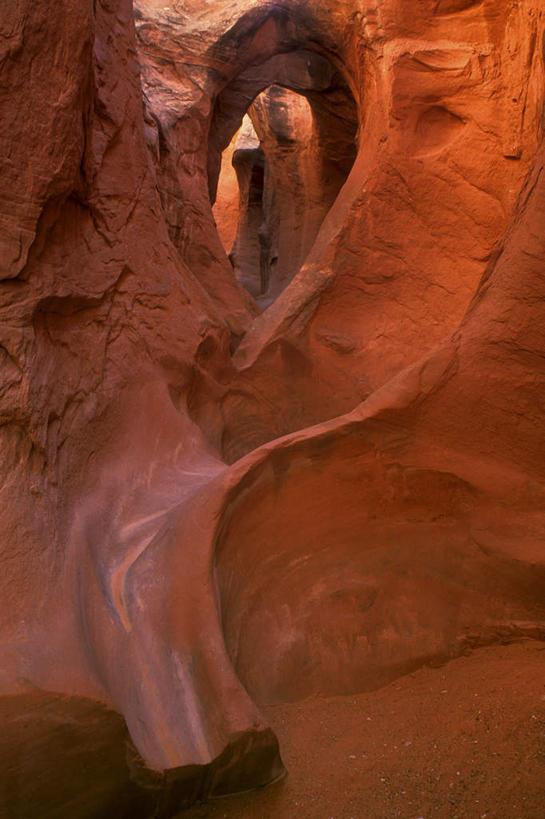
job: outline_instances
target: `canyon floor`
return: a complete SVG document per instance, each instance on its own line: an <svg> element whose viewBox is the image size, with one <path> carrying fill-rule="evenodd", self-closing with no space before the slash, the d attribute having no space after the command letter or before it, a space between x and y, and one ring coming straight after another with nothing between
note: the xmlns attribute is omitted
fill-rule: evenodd
<svg viewBox="0 0 545 819"><path fill-rule="evenodd" d="M298 703L264 709L279 738L288 777L264 790L217 800L180 813L179 819L332 819L436 819L542 819L545 815L545 783L543 777L545 748L545 644L530 640L514 644L485 647L438 668L425 667L375 692L343 697L311 699Z"/></svg>

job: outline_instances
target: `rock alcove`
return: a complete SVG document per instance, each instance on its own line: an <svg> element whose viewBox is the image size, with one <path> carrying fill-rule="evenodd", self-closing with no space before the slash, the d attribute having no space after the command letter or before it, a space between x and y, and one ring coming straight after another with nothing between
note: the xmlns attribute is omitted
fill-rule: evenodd
<svg viewBox="0 0 545 819"><path fill-rule="evenodd" d="M543 4L540 0L390 0L362 5L358 0L174 0L112 0L14 3L1 4L0 343L1 558L0 679L3 772L0 801L10 817L170 816L193 800L264 785L283 775L279 746L263 710L314 697L372 692L429 663L444 663L483 644L544 637L545 468L543 455L545 202ZM240 148L239 177L251 209L230 222L221 172L222 160L249 109L255 147ZM294 147L288 110L307 123L305 151ZM457 798L447 788L428 809ZM303 200L292 181L303 178ZM229 226L233 244L219 238Z"/></svg>

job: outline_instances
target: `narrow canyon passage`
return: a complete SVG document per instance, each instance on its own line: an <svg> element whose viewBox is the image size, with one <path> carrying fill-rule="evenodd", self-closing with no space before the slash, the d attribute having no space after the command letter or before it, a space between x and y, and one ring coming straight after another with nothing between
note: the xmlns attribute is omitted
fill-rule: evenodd
<svg viewBox="0 0 545 819"><path fill-rule="evenodd" d="M224 152L213 211L219 233L238 280L255 299L262 309L266 309L295 276L310 251L324 218L331 207L347 177L356 155L354 128L352 123L338 117L334 124L339 128L334 134L331 130L332 124L314 113L313 106L307 97L278 85L271 85L253 101L239 129ZM334 142L336 151L330 150Z"/></svg>
<svg viewBox="0 0 545 819"><path fill-rule="evenodd" d="M0 819L168 819L180 815L341 819L542 818L545 616L545 11L542 0L212 0L11 1L0 10ZM231 802L201 803L254 789Z"/></svg>

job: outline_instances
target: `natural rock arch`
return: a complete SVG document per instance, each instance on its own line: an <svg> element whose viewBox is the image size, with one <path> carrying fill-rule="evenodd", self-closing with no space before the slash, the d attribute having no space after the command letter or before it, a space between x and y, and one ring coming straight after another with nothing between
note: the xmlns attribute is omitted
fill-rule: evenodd
<svg viewBox="0 0 545 819"><path fill-rule="evenodd" d="M227 250L238 280L252 293L262 308L266 308L292 280L310 250L322 223L348 176L356 155L357 118L354 103L351 111L349 96L344 109L337 97L349 89L336 89L331 80L326 88L304 93L287 89L288 85L271 84L252 101L239 136L223 154L222 173L229 181L224 193L228 198L213 205L214 216L232 236L233 231L225 222L225 210L229 210L231 220L238 218L238 229ZM238 181L238 192L234 187L230 164L234 167ZM260 180L259 189L252 185L252 173Z"/></svg>
<svg viewBox="0 0 545 819"><path fill-rule="evenodd" d="M251 697L266 702L378 683L432 658L444 660L470 645L521 635L543 637L543 356L544 164L542 119L544 79L541 3L390 3L363 15L357 3L334 15L328 2L266 4L231 25L228 5L217 2L197 34L183 13L139 0L139 60L148 105L144 116L130 2L100 0L68 15L62 3L5 4L0 13L9 31L0 65L4 87L18 89L19 99L1 98L5 171L0 176L2 267L1 388L2 585L0 688L9 715L37 710L68 726L81 712L92 729L109 708L123 715L137 749L107 795L107 806L134 794L134 775L147 794L139 809L173 813L186 799L264 784L283 773L277 742ZM212 226L206 142L214 97L249 65L310 42L347 69L346 82L367 103L356 164L305 266L263 314L236 283ZM20 768L5 790L16 814ZM274 656L278 666L269 679L261 667L264 656ZM61 764L38 780L54 790ZM127 736L114 718L111 736L123 744ZM304 681L296 672L304 662L312 668ZM394 647L398 668L380 648ZM374 634L373 650L355 652ZM51 710L50 696L66 706ZM82 810L98 810L94 798Z"/></svg>

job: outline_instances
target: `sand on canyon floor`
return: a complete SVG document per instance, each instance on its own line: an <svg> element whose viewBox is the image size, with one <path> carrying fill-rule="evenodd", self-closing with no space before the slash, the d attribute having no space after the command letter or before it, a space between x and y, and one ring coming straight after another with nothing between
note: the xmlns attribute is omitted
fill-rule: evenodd
<svg viewBox="0 0 545 819"><path fill-rule="evenodd" d="M264 712L278 736L288 777L268 788L199 805L180 814L180 819L401 819L494 819L545 819L545 645L527 639L517 644L489 646L435 668L425 667L371 693L331 698L314 698L302 702L267 708Z"/></svg>

